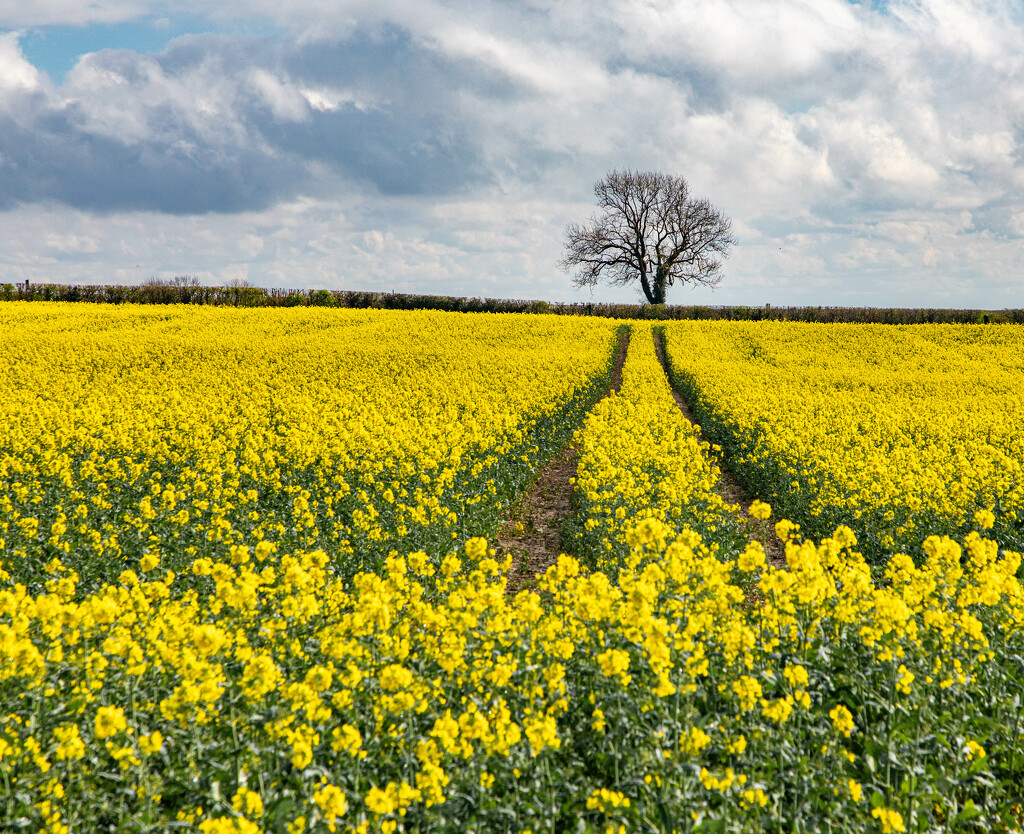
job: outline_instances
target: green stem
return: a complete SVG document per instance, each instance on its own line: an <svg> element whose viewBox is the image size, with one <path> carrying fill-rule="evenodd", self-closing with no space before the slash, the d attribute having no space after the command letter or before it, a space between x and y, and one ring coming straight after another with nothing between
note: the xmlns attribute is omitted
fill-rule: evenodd
<svg viewBox="0 0 1024 834"><path fill-rule="evenodd" d="M549 821L550 831L555 834L556 830L557 816L557 807L555 797L551 789L551 781L548 756L543 754L543 770L545 790L548 795L551 805L551 809ZM616 763L616 772L617 770L617 761ZM616 774L616 782L617 780L617 772Z"/></svg>
<svg viewBox="0 0 1024 834"><path fill-rule="evenodd" d="M14 809L13 804L14 800L9 779L7 767L0 761L0 774L2 774L4 783L7 802L7 819L13 819L14 815Z"/></svg>
<svg viewBox="0 0 1024 834"><path fill-rule="evenodd" d="M909 801L907 817L907 824L912 826L914 819L914 809L916 797L917 779L916 775L910 774L910 784ZM919 704L915 711L916 715L914 746L914 751L913 756L917 757L920 740L922 726L921 711L921 707Z"/></svg>
<svg viewBox="0 0 1024 834"><path fill-rule="evenodd" d="M896 694L896 667L895 663L891 663L892 670L890 684L890 695L888 707L886 714L886 775L885 782L888 793L892 793L891 774L891 752L892 740L893 718L895 712Z"/></svg>
<svg viewBox="0 0 1024 834"><path fill-rule="evenodd" d="M241 774L239 754L240 750L234 711L234 705L233 701L229 701L229 724L231 729L234 752L235 777L234 792L236 794L241 786Z"/></svg>

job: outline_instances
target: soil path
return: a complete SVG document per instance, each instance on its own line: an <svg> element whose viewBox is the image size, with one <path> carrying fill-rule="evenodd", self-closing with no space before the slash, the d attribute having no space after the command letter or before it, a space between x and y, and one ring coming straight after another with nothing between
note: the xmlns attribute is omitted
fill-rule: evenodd
<svg viewBox="0 0 1024 834"><path fill-rule="evenodd" d="M578 460L578 449L574 443L557 453L551 461L538 472L536 482L512 508L492 541L500 559L511 553L513 560L506 582L506 593L512 595L536 584L536 578L557 562L558 556L565 550L562 546L562 528L573 515L571 500L573 488L571 481L576 475ZM618 392L621 384L622 369L629 342L629 331L621 333L610 390Z"/></svg>
<svg viewBox="0 0 1024 834"><path fill-rule="evenodd" d="M786 567L784 548L782 543L774 533L774 525L769 521L762 521L751 517L748 510L750 505L758 496L750 494L735 476L724 459L718 459L716 463L720 469L721 493L727 502L739 505L739 514L751 540L757 539L764 546L768 562L777 567ZM686 419L696 426L701 440L706 440L695 419L691 408L682 395L673 388L673 398ZM658 358L670 380L663 335L655 331L654 338Z"/></svg>

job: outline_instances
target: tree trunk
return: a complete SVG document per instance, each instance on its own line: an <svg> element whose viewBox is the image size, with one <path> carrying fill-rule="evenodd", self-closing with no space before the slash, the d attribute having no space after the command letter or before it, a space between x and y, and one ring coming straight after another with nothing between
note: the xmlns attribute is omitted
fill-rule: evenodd
<svg viewBox="0 0 1024 834"><path fill-rule="evenodd" d="M653 291L648 297L652 304L665 304L668 270L659 266L654 277L653 287Z"/></svg>
<svg viewBox="0 0 1024 834"><path fill-rule="evenodd" d="M645 273L641 270L640 275L640 280L642 289L649 303L653 304L660 303L655 301L655 296Z"/></svg>

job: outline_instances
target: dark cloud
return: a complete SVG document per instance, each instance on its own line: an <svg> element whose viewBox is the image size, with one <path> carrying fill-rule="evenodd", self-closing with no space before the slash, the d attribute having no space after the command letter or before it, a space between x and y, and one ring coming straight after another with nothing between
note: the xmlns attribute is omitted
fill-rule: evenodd
<svg viewBox="0 0 1024 834"><path fill-rule="evenodd" d="M356 101L344 102L329 112L312 111L307 121L292 124L265 118L257 122L259 133L281 150L330 165L348 178L369 181L383 195L439 195L456 193L471 185L485 185L491 181L479 141L474 139L475 116L459 105L458 96L472 94L495 101L515 97L515 87L488 68L447 59L415 43L409 34L390 26L358 30L347 39L282 48L278 68L293 84L345 90Z"/></svg>
<svg viewBox="0 0 1024 834"><path fill-rule="evenodd" d="M355 32L349 39L303 47L281 41L202 36L179 38L164 54L154 57L110 49L88 56L66 85L42 97L34 92L30 118L17 121L0 112L0 209L35 201L54 201L92 211L152 210L175 214L258 210L319 187L310 176L314 163L340 179L368 183L383 195L445 195L491 179L466 119L452 99L467 86L484 95L502 94L496 79L467 66L453 66L392 29L381 33ZM306 87L342 91L349 99L316 108L301 96ZM215 98L214 112L204 113L204 95ZM118 135L118 119L126 124L125 136Z"/></svg>
<svg viewBox="0 0 1024 834"><path fill-rule="evenodd" d="M409 32L392 23L357 28L344 37L303 43L281 42L279 52L280 67L294 80L312 84L331 83L350 85L356 89L381 95L403 107L437 112L453 103L454 97L463 92L496 101L510 101L525 94L509 76L484 62L445 55L428 47Z"/></svg>
<svg viewBox="0 0 1024 834"><path fill-rule="evenodd" d="M350 105L342 105L337 111L312 115L305 123L285 124L259 119L256 124L261 135L279 149L308 160L326 163L348 179L371 182L378 192L387 196L452 194L469 185L480 185L487 177L487 171L479 157L478 150L464 131L452 128L440 115L404 113L387 110L362 111Z"/></svg>
<svg viewBox="0 0 1024 834"><path fill-rule="evenodd" d="M181 130L173 139L164 136L129 145L79 130L61 113L46 113L26 129L0 116L0 208L7 209L24 202L55 201L80 209L103 212L134 210L148 210L176 214L241 211L264 208L296 193L307 175L302 165L277 158L268 166L266 155L251 150L202 147L198 144L187 154L176 146L188 133Z"/></svg>

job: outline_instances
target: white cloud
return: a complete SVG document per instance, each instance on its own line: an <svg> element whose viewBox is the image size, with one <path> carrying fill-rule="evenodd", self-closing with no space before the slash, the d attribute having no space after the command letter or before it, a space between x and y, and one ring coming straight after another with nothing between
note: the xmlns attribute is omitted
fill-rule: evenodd
<svg viewBox="0 0 1024 834"><path fill-rule="evenodd" d="M26 59L19 46L19 32L0 34L0 116L6 116L22 127L31 124L39 99L52 93L52 86L45 74L41 73Z"/></svg>
<svg viewBox="0 0 1024 834"><path fill-rule="evenodd" d="M447 56L478 61L531 88L541 94L558 98L587 99L603 99L608 90L607 73L593 56L587 55L570 42L549 43L543 42L524 43L509 32L488 32L464 23L455 24L432 32L427 42Z"/></svg>
<svg viewBox="0 0 1024 834"><path fill-rule="evenodd" d="M123 51L104 51L84 55L70 73L66 84L59 89L54 107L70 112L74 122L84 133L111 138L125 144L139 143L171 130L179 137L183 131L210 145L246 145L248 132L239 113L240 80L223 61L203 60L185 72L169 73L154 57ZM272 83L267 79L265 83L269 89Z"/></svg>
<svg viewBox="0 0 1024 834"><path fill-rule="evenodd" d="M237 246L240 252L248 258L253 259L262 252L264 245L264 241L262 237L250 233L242 236L238 241Z"/></svg>
<svg viewBox="0 0 1024 834"><path fill-rule="evenodd" d="M249 72L249 83L256 90L262 101L271 111L275 119L286 122L290 121L297 122L304 121L309 114L307 97L290 83L285 82L266 70L256 68Z"/></svg>
<svg viewBox="0 0 1024 834"><path fill-rule="evenodd" d="M0 91L6 92L13 91L24 93L36 90L42 86L41 75L35 67L27 61L22 53L18 41L20 36L18 32L0 34Z"/></svg>
<svg viewBox="0 0 1024 834"><path fill-rule="evenodd" d="M906 0L891 5L892 13L906 24L919 39L934 49L946 51L996 68L1003 72L1016 72L1024 62L1024 39L1020 27L1020 6L1013 2L980 2L976 0Z"/></svg>
<svg viewBox="0 0 1024 834"><path fill-rule="evenodd" d="M62 253L95 253L99 251L99 243L96 238L88 235L82 236L75 234L62 235L52 232L45 234L45 243L47 248Z"/></svg>
<svg viewBox="0 0 1024 834"><path fill-rule="evenodd" d="M709 0L699 3L680 3L673 0L631 0L617 5L616 18L625 36L625 49L634 60L663 61L709 67L713 72L755 83L759 87L782 78L811 73L819 69L826 57L848 53L861 45L865 29L857 19L853 6L842 0Z"/></svg>

